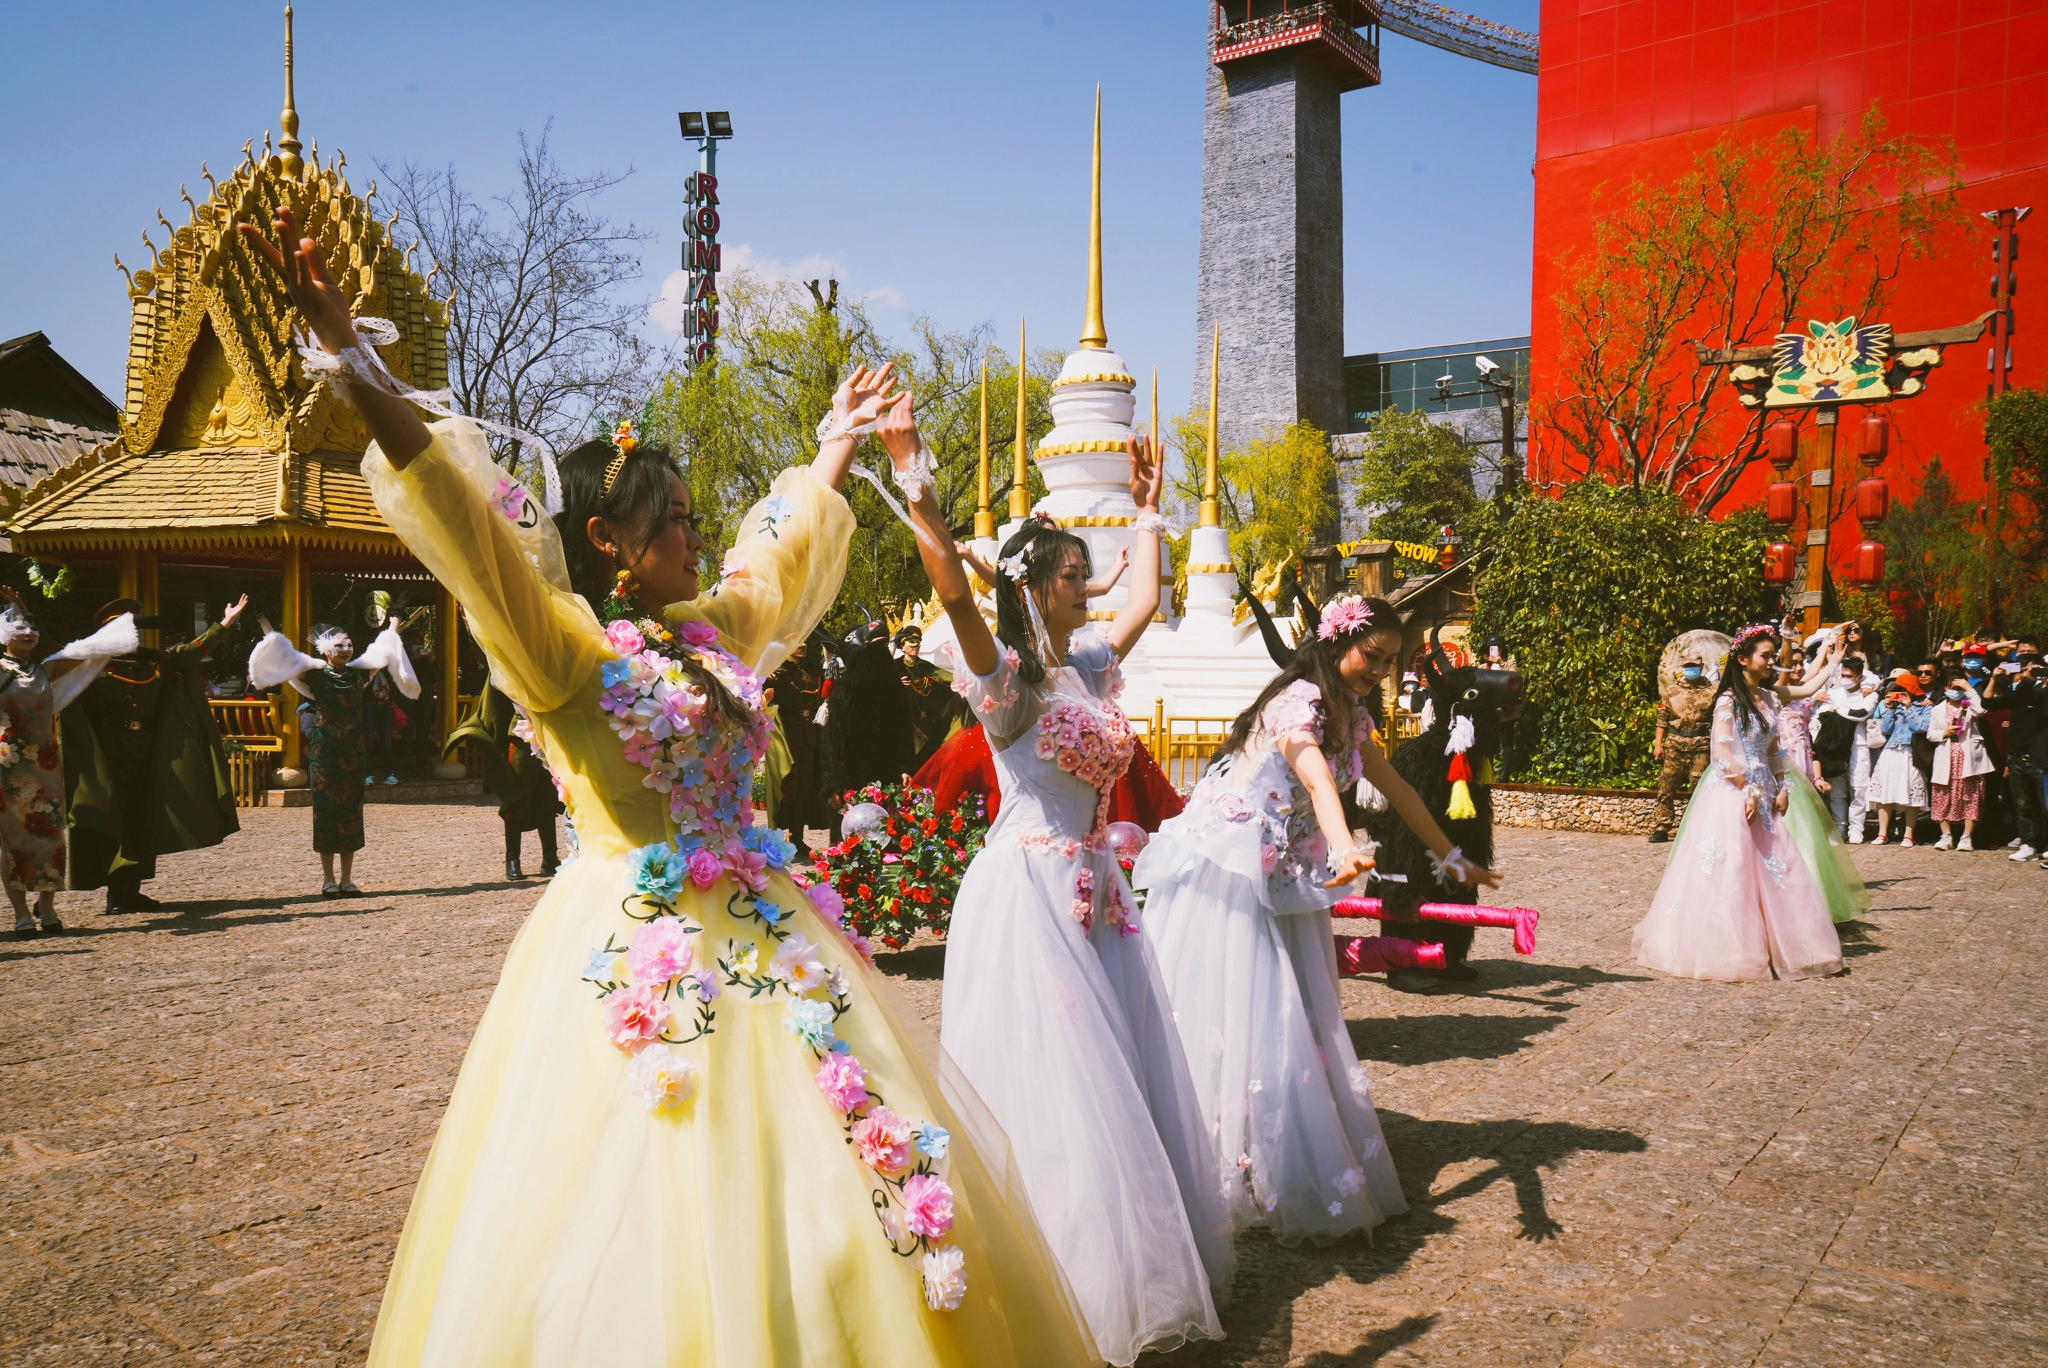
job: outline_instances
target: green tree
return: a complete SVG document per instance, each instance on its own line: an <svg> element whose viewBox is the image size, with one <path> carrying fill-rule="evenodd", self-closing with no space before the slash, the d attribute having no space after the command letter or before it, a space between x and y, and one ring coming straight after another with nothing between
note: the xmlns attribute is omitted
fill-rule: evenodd
<svg viewBox="0 0 2048 1368"><path fill-rule="evenodd" d="M1305 550L1322 538L1336 521L1336 465L1327 436L1310 424L1297 423L1218 456L1218 498L1222 525L1230 532L1233 555L1246 581L1260 565ZM1194 523L1201 503L1207 454L1206 410L1174 420L1171 442L1181 459L1170 475L1167 496L1177 521ZM1175 543L1174 567L1177 575L1185 565L1186 537Z"/></svg>
<svg viewBox="0 0 2048 1368"><path fill-rule="evenodd" d="M1431 422L1424 414L1388 408L1375 415L1359 442L1356 469L1359 507L1376 510L1367 526L1371 538L1433 544L1445 524L1465 530L1479 504L1473 485L1474 456L1470 445L1450 426Z"/></svg>
<svg viewBox="0 0 2048 1368"><path fill-rule="evenodd" d="M729 530L783 470L814 458L817 428L842 377L856 365L894 362L905 386L916 394L919 423L938 473L937 495L957 533L971 532L976 498L981 366L988 369L992 506L1006 520L1015 427L1016 361L991 342L990 329L948 333L921 317L904 347L882 338L862 305L787 281L740 270L722 278L720 351L696 370L665 375L643 414L650 437L672 442L682 456L707 528L707 561L714 564L729 544ZM868 483L854 476L845 489L858 524L843 588L829 625L849 626L862 608L877 613L925 598L928 591L911 536ZM1032 442L1051 426L1048 398L1062 357L1042 350L1026 362L1026 436ZM887 461L870 442L857 460L888 482ZM1045 492L1034 464L1027 469L1027 490L1034 501Z"/></svg>
<svg viewBox="0 0 2048 1368"><path fill-rule="evenodd" d="M1568 487L1559 498L1521 498L1504 516L1480 518L1488 555L1478 576L1472 636L1503 636L1527 682L1528 703L1517 727L1520 778L1571 784L1642 786L1654 781L1655 660L1672 636L1698 627L1729 631L1770 614L1775 596L1759 575L1767 528L1757 509L1716 521L1693 512L1673 493L1588 480Z"/></svg>

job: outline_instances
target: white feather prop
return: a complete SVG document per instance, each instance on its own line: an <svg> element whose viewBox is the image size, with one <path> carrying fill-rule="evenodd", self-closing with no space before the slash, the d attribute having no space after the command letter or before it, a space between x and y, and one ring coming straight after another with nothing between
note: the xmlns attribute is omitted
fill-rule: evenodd
<svg viewBox="0 0 2048 1368"><path fill-rule="evenodd" d="M387 626L362 654L349 662L349 667L369 671L386 670L401 693L409 699L418 699L420 686L402 639L395 627Z"/></svg>
<svg viewBox="0 0 2048 1368"><path fill-rule="evenodd" d="M112 619L88 636L74 641L51 655L50 660L102 661L133 652L139 647L139 634L132 614L124 613Z"/></svg>
<svg viewBox="0 0 2048 1368"><path fill-rule="evenodd" d="M296 679L309 671L324 668L325 661L299 651L280 632L272 631L265 634L251 651L247 670L249 687L256 690L266 690Z"/></svg>
<svg viewBox="0 0 2048 1368"><path fill-rule="evenodd" d="M1474 744L1476 737L1474 724L1468 716L1458 715L1452 719L1445 755L1460 754L1466 751Z"/></svg>

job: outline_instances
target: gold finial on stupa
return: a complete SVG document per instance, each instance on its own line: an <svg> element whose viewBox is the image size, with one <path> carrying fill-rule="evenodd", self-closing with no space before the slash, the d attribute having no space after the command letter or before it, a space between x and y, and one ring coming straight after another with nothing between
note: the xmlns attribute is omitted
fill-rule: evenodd
<svg viewBox="0 0 2048 1368"><path fill-rule="evenodd" d="M985 354L982 359L980 381L979 448L977 507L974 526L976 539L993 538L996 524L990 505L990 465L987 370L987 358Z"/></svg>
<svg viewBox="0 0 2048 1368"><path fill-rule="evenodd" d="M1027 373L1025 320L1020 317L1019 347L1017 365L1014 466L1012 487L1010 493L1010 513L1012 518L1020 520L1030 515L1031 504L1027 483L1027 461L1028 439L1026 426L1027 410L1026 379Z"/></svg>
<svg viewBox="0 0 2048 1368"><path fill-rule="evenodd" d="M295 109L293 82L293 65L292 8L288 3L284 9L285 31L284 60L284 102L280 117L280 139L278 144L284 171L296 178L303 169L304 164L301 155L301 144L297 137L299 118Z"/></svg>
<svg viewBox="0 0 2048 1368"><path fill-rule="evenodd" d="M1101 89L1099 83L1096 94L1093 143L1086 316L1079 345L1085 348L1108 348L1102 303L1101 199Z"/></svg>
<svg viewBox="0 0 2048 1368"><path fill-rule="evenodd" d="M1218 416L1220 344L1220 322L1213 327L1212 350L1203 495L1199 508L1198 525L1205 527L1221 526L1220 503L1218 496L1218 465L1219 420Z"/></svg>

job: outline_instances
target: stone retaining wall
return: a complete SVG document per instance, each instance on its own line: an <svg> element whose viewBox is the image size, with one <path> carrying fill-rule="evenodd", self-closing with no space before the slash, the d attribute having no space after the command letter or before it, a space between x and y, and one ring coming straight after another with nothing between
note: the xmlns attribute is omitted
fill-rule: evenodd
<svg viewBox="0 0 2048 1368"><path fill-rule="evenodd" d="M1655 798L1655 791L1584 788L1527 784L1497 783L1491 786L1495 820L1498 825L1645 835L1650 831ZM1684 807L1682 799L1676 813L1682 818Z"/></svg>

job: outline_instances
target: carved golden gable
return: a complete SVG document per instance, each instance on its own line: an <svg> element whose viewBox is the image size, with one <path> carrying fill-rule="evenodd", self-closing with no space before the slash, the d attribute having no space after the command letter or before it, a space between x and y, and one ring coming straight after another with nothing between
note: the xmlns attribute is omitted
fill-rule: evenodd
<svg viewBox="0 0 2048 1368"><path fill-rule="evenodd" d="M292 332L302 324L275 274L233 225L242 221L268 228L279 207L291 207L306 234L319 242L339 280L351 293L351 313L389 318L399 329L399 340L378 351L395 375L422 389L445 386L447 301L435 299L409 259L391 241L391 223L377 218L368 202L352 192L343 173L345 158L301 160L290 138L274 154L267 134L260 157L245 143L243 160L226 180L217 182L201 163L211 192L203 202L186 197L188 222L175 228L158 213L171 239L160 251L145 232L153 263L130 274L131 332L123 425L125 447L133 454L196 447L259 446L283 453L321 448L361 451L368 434L331 392L332 378L304 372Z"/></svg>

